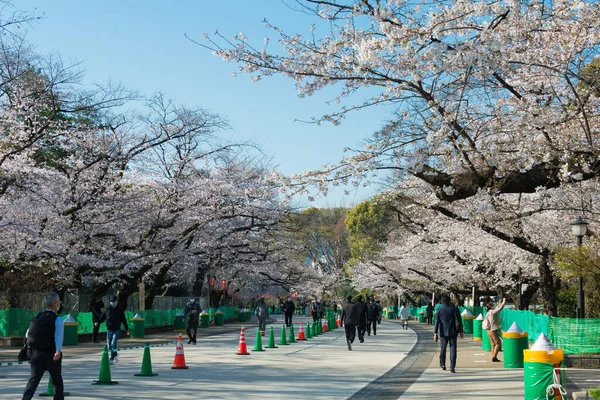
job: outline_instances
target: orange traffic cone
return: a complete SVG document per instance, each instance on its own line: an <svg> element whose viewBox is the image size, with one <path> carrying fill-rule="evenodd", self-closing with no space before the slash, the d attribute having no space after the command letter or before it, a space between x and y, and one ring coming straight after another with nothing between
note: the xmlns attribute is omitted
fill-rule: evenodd
<svg viewBox="0 0 600 400"><path fill-rule="evenodd" d="M304 322L300 322L300 329L298 335L297 340L308 340L306 339L303 323Z"/></svg>
<svg viewBox="0 0 600 400"><path fill-rule="evenodd" d="M239 342L237 355L250 355L250 354L247 350L246 340L245 335L245 330L243 326L241 329L240 338Z"/></svg>
<svg viewBox="0 0 600 400"><path fill-rule="evenodd" d="M176 352L173 367L172 365L171 369L189 369L186 365L184 354L183 350L182 337L180 334L176 345Z"/></svg>
<svg viewBox="0 0 600 400"><path fill-rule="evenodd" d="M336 326L339 327L341 326L341 318L339 313L337 316L336 322Z"/></svg>
<svg viewBox="0 0 600 400"><path fill-rule="evenodd" d="M322 332L325 333L328 331L327 328L327 321L326 319L322 319Z"/></svg>

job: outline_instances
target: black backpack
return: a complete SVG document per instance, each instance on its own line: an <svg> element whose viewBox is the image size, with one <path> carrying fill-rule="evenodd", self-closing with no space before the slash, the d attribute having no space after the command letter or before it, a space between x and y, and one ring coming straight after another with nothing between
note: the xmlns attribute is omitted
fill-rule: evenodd
<svg viewBox="0 0 600 400"><path fill-rule="evenodd" d="M373 303L369 303L367 307L369 317L373 318L377 316L378 307Z"/></svg>
<svg viewBox="0 0 600 400"><path fill-rule="evenodd" d="M46 311L39 314L35 317L31 319L27 336L27 344L33 348L44 351L51 352L55 351L55 343L54 339L55 327L57 316L54 312Z"/></svg>

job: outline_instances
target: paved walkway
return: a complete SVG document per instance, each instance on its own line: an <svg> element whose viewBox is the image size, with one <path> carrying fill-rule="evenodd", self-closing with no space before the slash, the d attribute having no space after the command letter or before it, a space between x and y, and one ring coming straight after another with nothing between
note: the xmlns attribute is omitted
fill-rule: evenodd
<svg viewBox="0 0 600 400"><path fill-rule="evenodd" d="M169 332L149 335L145 340L123 339L118 343L123 347L119 363L111 367L112 379L121 381L116 386L92 386L91 381L98 378L101 344L85 343L65 348L64 374L67 390L72 393L71 399L193 399L197 398L218 399L350 399L354 400L379 399L524 399L523 369L504 369L502 363L492 363L490 353L481 351L480 345L469 336L459 340L456 374L441 370L438 365L438 344L432 341L432 326L413 322L409 330L401 330L396 321L384 321L379 327L378 336L367 336L364 344L355 343L353 351L347 351L343 329L338 329L307 341L260 352L253 352L255 323L251 321L243 324L247 329L248 350L253 354L249 356L236 356L241 323L199 330L198 346L184 344L188 370L172 370L176 334ZM28 365L7 365L6 361L15 360L18 349L0 349L0 399L19 399L29 374ZM139 348L147 339L153 347L151 351L154 371L160 375L150 378L137 378L132 375L140 372L143 351ZM281 322L273 320L273 325L277 330L275 338L279 342ZM47 378L43 378L38 391L45 392L47 385ZM593 375L583 372L577 379L584 381ZM294 321L297 332L299 322L308 318L295 317ZM268 343L263 337L263 347Z"/></svg>

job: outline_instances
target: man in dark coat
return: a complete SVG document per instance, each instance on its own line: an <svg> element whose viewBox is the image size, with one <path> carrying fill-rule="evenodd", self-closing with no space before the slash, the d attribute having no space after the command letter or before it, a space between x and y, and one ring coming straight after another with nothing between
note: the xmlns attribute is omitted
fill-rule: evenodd
<svg viewBox="0 0 600 400"><path fill-rule="evenodd" d="M348 350L352 350L352 344L355 338L356 332L356 326L358 321L358 317L356 308L354 303L352 303L352 296L348 295L347 298L347 303L343 305L341 317L341 322L345 328L345 332L347 341Z"/></svg>
<svg viewBox="0 0 600 400"><path fill-rule="evenodd" d="M93 327L92 338L92 343L99 343L98 338L99 329L99 325L94 324L99 321L103 313L103 310L105 306L102 300L102 296L94 296L92 300L91 307Z"/></svg>
<svg viewBox="0 0 600 400"><path fill-rule="evenodd" d="M117 344L121 331L121 323L125 328L126 334L129 335L129 331L127 321L125 316L125 312L122 308L118 306L118 300L117 296L111 296L110 301L110 307L106 308L99 321L93 324L96 325L106 321L107 331L106 336L108 348L110 352L110 356L109 363L113 364L118 362Z"/></svg>
<svg viewBox="0 0 600 400"><path fill-rule="evenodd" d="M446 348L448 343L450 343L450 369L453 374L455 371L457 352L457 336L464 338L462 322L459 309L450 302L450 297L445 293L441 298L442 306L437 309L436 316L436 320L434 332L434 341L440 340L441 347L440 352L440 367L446 371Z"/></svg>
<svg viewBox="0 0 600 400"><path fill-rule="evenodd" d="M63 320L60 316L61 302L57 293L49 293L44 296L44 302L46 307L46 311L37 315L34 319L31 320L29 328L26 333L26 337L33 349L30 361L31 376L26 386L22 399L27 400L32 399L43 375L47 369L53 382L55 392L54 397L55 400L64 400L64 388L62 374L62 349L64 334Z"/></svg>
<svg viewBox="0 0 600 400"><path fill-rule="evenodd" d="M186 322L186 332L189 339L188 344L196 344L196 339L197 331L199 324L200 305L195 301L195 297L192 295L189 300L185 307L184 312L184 319Z"/></svg>
<svg viewBox="0 0 600 400"><path fill-rule="evenodd" d="M357 314L358 336L360 344L364 342L364 336L366 331L366 327L368 319L368 309L366 304L361 300L363 300L362 296L358 296L355 306Z"/></svg>
<svg viewBox="0 0 600 400"><path fill-rule="evenodd" d="M430 303L428 303L426 308L426 312L427 324L433 324L433 312L434 308L432 304Z"/></svg>
<svg viewBox="0 0 600 400"><path fill-rule="evenodd" d="M285 321L286 327L288 327L292 325L292 318L295 311L295 305L291 298L288 298L288 299L284 306Z"/></svg>
<svg viewBox="0 0 600 400"><path fill-rule="evenodd" d="M380 312L379 307L374 298L371 298L371 302L367 306L368 314L367 329L367 333L370 337L371 331L371 326L373 331L373 335L376 335L378 317Z"/></svg>

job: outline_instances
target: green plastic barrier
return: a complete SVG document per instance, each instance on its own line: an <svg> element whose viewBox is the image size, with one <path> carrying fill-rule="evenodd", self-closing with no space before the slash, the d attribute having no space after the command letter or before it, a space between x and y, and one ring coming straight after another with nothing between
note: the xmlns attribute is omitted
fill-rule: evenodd
<svg viewBox="0 0 600 400"><path fill-rule="evenodd" d="M476 317L470 316L461 316L463 324L463 332L466 334L473 334L474 328L474 318Z"/></svg>
<svg viewBox="0 0 600 400"><path fill-rule="evenodd" d="M420 312L418 316L418 322L423 323L427 322L426 321L425 313L421 312Z"/></svg>
<svg viewBox="0 0 600 400"><path fill-rule="evenodd" d="M203 312L200 314L199 323L199 327L202 328L209 328L210 320L210 314L206 313L207 312Z"/></svg>
<svg viewBox="0 0 600 400"><path fill-rule="evenodd" d="M536 314L530 311L513 310L505 308L499 313L502 332L503 331L508 331L511 326L515 321L522 330L528 332L529 340L536 341L541 333L544 333L546 337L553 341L554 341L554 333L561 335L560 330L554 331L550 329L550 323L551 319L549 316L541 314ZM552 318L552 320L565 320L562 318ZM600 329L600 323L595 326Z"/></svg>
<svg viewBox="0 0 600 400"><path fill-rule="evenodd" d="M482 339L482 320L478 320L477 319L473 320L473 340L476 341L481 341Z"/></svg>
<svg viewBox="0 0 600 400"><path fill-rule="evenodd" d="M524 376L525 400L534 400L559 399L562 397L556 392L548 397L546 397L548 387L554 383L554 368L560 367L564 358L564 352L561 350L524 350ZM559 371L561 385L565 386L565 377L563 373Z"/></svg>
<svg viewBox="0 0 600 400"><path fill-rule="evenodd" d="M63 325L64 325L64 332L63 345L67 346L70 345L78 345L78 324L76 321L70 322L65 321Z"/></svg>
<svg viewBox="0 0 600 400"><path fill-rule="evenodd" d="M393 313L393 309L391 306L387 308L387 319L392 320L394 317Z"/></svg>
<svg viewBox="0 0 600 400"><path fill-rule="evenodd" d="M137 317L139 318L134 317L129 320L130 322L129 326L130 330L130 337L133 338L144 338L145 336L145 322L144 318Z"/></svg>
<svg viewBox="0 0 600 400"><path fill-rule="evenodd" d="M216 312L215 315L214 320L215 322L215 326L224 326L224 313L220 312Z"/></svg>
<svg viewBox="0 0 600 400"><path fill-rule="evenodd" d="M527 332L520 333L516 332L503 332L503 343L502 343L504 355L504 368L524 368L523 350L528 349L528 337Z"/></svg>
<svg viewBox="0 0 600 400"><path fill-rule="evenodd" d="M482 328L482 350L485 351L490 351L492 350L491 343L488 336L488 331Z"/></svg>
<svg viewBox="0 0 600 400"><path fill-rule="evenodd" d="M185 323L184 315L176 315L174 321L174 332L177 333L182 333L186 332L186 321Z"/></svg>

